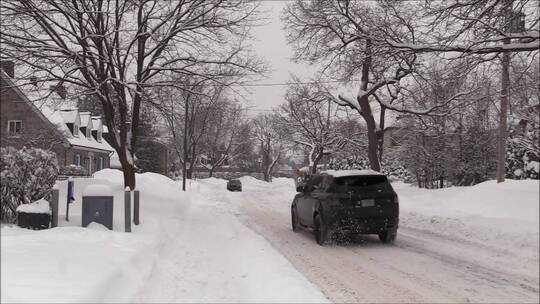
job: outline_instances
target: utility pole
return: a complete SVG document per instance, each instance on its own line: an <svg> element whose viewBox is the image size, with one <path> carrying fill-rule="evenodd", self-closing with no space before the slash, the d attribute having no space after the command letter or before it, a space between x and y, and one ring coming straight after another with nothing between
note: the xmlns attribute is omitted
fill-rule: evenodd
<svg viewBox="0 0 540 304"><path fill-rule="evenodd" d="M189 103L189 94L188 94L185 99L185 106L184 127L184 132L183 145L184 149L183 158L183 169L182 190L186 192L187 165L187 159L188 155L187 146L187 136L188 132L187 131L188 125Z"/></svg>
<svg viewBox="0 0 540 304"><path fill-rule="evenodd" d="M509 86L509 70L510 56L509 52L504 52L502 55L502 77L501 84L502 84L500 100L500 115L499 130L498 153L497 176L497 182L499 183L504 182L505 177L506 173L506 156L507 134L507 114L508 108ZM510 44L510 39L505 39L503 44Z"/></svg>
<svg viewBox="0 0 540 304"><path fill-rule="evenodd" d="M504 182L506 174L506 162L507 140L508 133L507 126L507 117L509 98L510 79L509 74L510 56L510 52L507 51L502 53L502 73L501 86L500 113L499 134L498 147L497 180L498 183ZM507 0L505 3L504 32L509 33L515 33L524 31L525 24L524 20L525 16L522 12L513 12L513 0ZM511 39L507 38L502 42L505 44L511 44Z"/></svg>

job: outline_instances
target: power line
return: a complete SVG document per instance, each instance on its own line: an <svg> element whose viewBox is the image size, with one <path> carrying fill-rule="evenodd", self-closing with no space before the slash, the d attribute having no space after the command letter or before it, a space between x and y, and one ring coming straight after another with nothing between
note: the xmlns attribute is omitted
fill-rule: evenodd
<svg viewBox="0 0 540 304"><path fill-rule="evenodd" d="M336 83L347 83L359 81L359 80L329 80L325 81L321 81L303 82L290 82L268 83L263 83L241 84L234 84L228 86L246 87L250 87L279 86L299 85L302 84L315 84Z"/></svg>

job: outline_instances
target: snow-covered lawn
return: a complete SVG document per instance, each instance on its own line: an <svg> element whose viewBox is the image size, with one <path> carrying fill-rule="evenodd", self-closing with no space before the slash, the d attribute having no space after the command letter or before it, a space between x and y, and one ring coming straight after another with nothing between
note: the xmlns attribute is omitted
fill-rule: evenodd
<svg viewBox="0 0 540 304"><path fill-rule="evenodd" d="M507 290L499 288L506 283L496 281L509 274L508 282L521 282L527 286L538 284L538 263L539 181L508 181L502 185L489 181L472 187L459 187L436 190L425 190L401 183L392 184L401 198L400 232L396 246L383 246L368 239L366 247L318 247L310 234L294 234L289 227L290 202L295 194L292 179L277 178L270 184L248 177L242 178L244 192L232 193L225 190L225 181L213 178L188 182L189 194L181 192L179 182L151 173L137 175L137 186L141 193L141 225L132 227L132 233L124 233L122 178L121 171L107 169L97 173L93 179L76 179L75 204L70 205L70 222L65 222L65 182L58 184L61 191L60 227L41 231L34 231L7 226L1 227L1 302L324 302L329 300L402 301L469 299L486 300L508 294L508 299L530 300L530 294L516 286ZM106 184L115 191L114 232L96 224L81 229L81 193L88 184ZM467 272L462 272L459 260L470 264L462 266L473 272L469 275L494 275L488 287L459 292L457 288L469 284ZM443 278L454 296L442 297L433 287ZM363 280L356 278L357 270L363 274L371 272L376 275ZM427 282L416 286L413 277L418 274ZM425 247L423 237L440 248ZM329 270L318 264L318 256L329 265ZM339 281L340 273L345 277L345 289ZM483 279L475 277L476 285L484 284ZM417 266L435 263L427 269ZM423 247L433 251L424 255ZM394 273L403 278L391 278Z"/></svg>

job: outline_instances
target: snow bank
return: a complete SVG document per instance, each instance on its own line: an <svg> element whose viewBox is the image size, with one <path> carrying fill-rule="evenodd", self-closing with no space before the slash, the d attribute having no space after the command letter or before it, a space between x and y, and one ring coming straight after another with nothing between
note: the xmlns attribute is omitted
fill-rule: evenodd
<svg viewBox="0 0 540 304"><path fill-rule="evenodd" d="M239 179L242 183L243 187L244 185L249 186L265 186L269 184L266 181L260 180L254 177L250 176L244 176L239 178Z"/></svg>
<svg viewBox="0 0 540 304"><path fill-rule="evenodd" d="M51 212L49 202L44 199L42 199L30 204L23 204L18 206L16 210L18 211L16 212L33 213L51 214Z"/></svg>
<svg viewBox="0 0 540 304"><path fill-rule="evenodd" d="M99 184L95 184L97 185L90 185L86 186L82 194L82 196L113 196L113 190L107 185Z"/></svg>
<svg viewBox="0 0 540 304"><path fill-rule="evenodd" d="M521 259L521 268L527 268L538 264L539 256L539 180L507 180L503 183L497 184L495 180L468 187L455 187L432 190L422 189L403 183L392 183L400 199L400 226L439 234L466 242L471 242L498 249L512 252Z"/></svg>
<svg viewBox="0 0 540 304"><path fill-rule="evenodd" d="M77 227L63 227L37 231L13 227L2 227L1 268L1 302L63 303L129 302L138 288L142 286L144 282L142 274L150 272L150 264L147 257L151 257L155 249L149 236L119 232L103 231L92 224L92 229Z"/></svg>
<svg viewBox="0 0 540 304"><path fill-rule="evenodd" d="M508 219L533 222L539 222L539 180L508 180L499 184L494 181L489 181L470 187L455 187L431 190L417 188L400 182L391 184L399 194L406 193L400 196L401 207L406 210L415 211L428 215L464 216L471 215L493 218Z"/></svg>

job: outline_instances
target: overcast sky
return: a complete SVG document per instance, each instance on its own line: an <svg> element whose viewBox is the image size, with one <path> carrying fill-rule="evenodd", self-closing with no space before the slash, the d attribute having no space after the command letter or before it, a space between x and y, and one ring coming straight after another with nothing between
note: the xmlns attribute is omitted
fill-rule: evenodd
<svg viewBox="0 0 540 304"><path fill-rule="evenodd" d="M268 62L271 71L268 74L268 78L255 82L255 84L260 84L283 83L288 81L290 73L308 77L312 75L313 70L304 65L294 64L291 59L293 52L291 47L286 44L286 33L283 29L283 24L280 19L281 13L287 2L285 1L262 1L262 9L267 11L267 15L268 19L265 25L257 27L253 30L253 34L257 40L253 42L254 51ZM283 96L286 90L286 86L259 86L248 88L253 92L250 94L246 94L247 106L251 108L250 114L256 114L264 110L269 110L283 102Z"/></svg>

